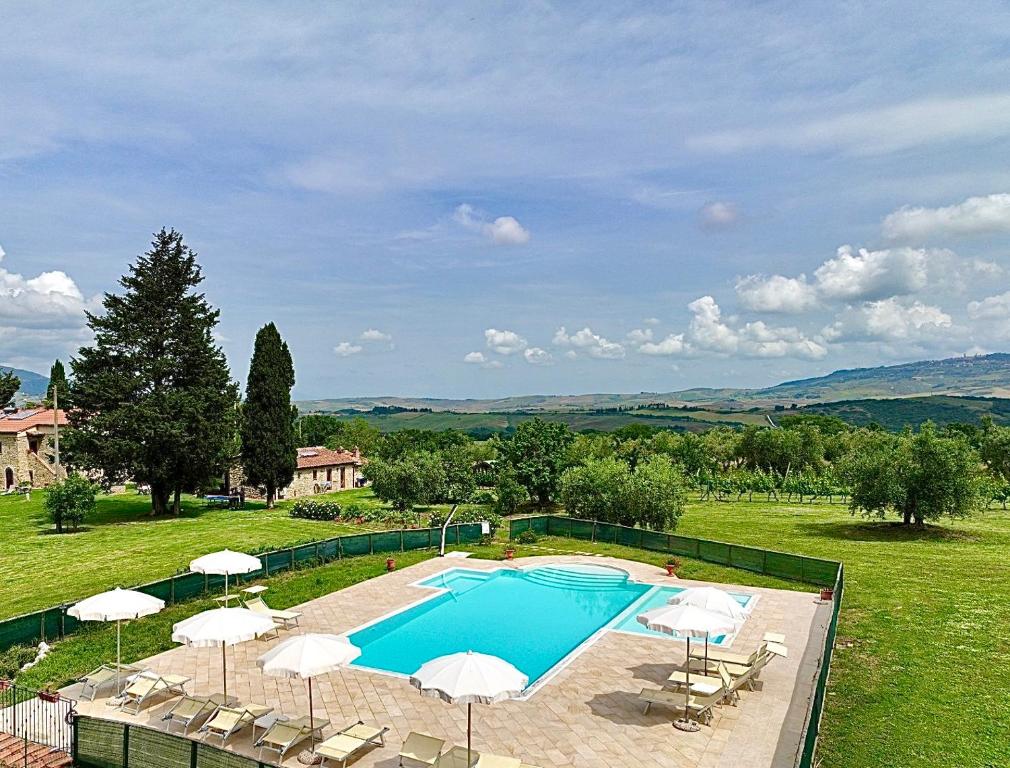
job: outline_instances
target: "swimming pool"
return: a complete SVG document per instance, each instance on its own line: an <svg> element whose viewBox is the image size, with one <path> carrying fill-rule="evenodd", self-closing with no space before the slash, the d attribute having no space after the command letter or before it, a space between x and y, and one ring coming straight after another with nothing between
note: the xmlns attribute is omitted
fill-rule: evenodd
<svg viewBox="0 0 1010 768"><path fill-rule="evenodd" d="M649 629L637 621L637 616L646 611L666 604L672 596L684 591L685 587L653 587L648 593L631 605L615 620L611 628L618 631L669 639L683 639L676 636L654 631ZM740 593L729 593L741 606L748 615L752 611L758 596ZM728 635L720 635L710 638L709 643L715 645L723 645L732 641L734 636Z"/></svg>
<svg viewBox="0 0 1010 768"><path fill-rule="evenodd" d="M565 565L516 570L506 568L489 572L460 568L451 569L418 584L443 590L437 595L350 633L349 640L363 651L353 666L407 675L414 673L423 663L443 655L471 650L504 658L527 675L530 687L653 588L631 581L626 572L603 566L577 566Z"/></svg>

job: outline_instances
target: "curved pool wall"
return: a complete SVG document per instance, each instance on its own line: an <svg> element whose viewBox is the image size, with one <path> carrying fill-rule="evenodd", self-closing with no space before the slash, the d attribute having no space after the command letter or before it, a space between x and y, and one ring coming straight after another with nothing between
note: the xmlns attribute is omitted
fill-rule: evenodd
<svg viewBox="0 0 1010 768"><path fill-rule="evenodd" d="M683 591L688 587L669 587L657 586L651 588L648 592L619 615L610 626L610 630L664 639L684 640L684 638L651 630L637 621L637 616L646 611L667 604L670 598ZM728 592L739 603L747 616L752 612L758 599L758 595ZM735 639L736 633L726 635L712 636L708 642L712 645L721 646L729 644Z"/></svg>
<svg viewBox="0 0 1010 768"><path fill-rule="evenodd" d="M642 611L662 604L684 588L655 586L632 581L626 571L610 566L590 564L569 564L483 571L456 566L411 585L435 589L437 593L349 632L348 638L363 651L351 666L407 677L426 662L443 655L471 650L504 658L528 676L527 696L607 631L627 632L670 640L679 638L650 631L635 620ZM733 594L748 613L757 597ZM713 638L715 644L731 642L732 637Z"/></svg>
<svg viewBox="0 0 1010 768"><path fill-rule="evenodd" d="M609 568L609 573L553 566L527 569L501 569L490 572L453 568L417 584L441 590L438 594L349 633L349 640L363 651L352 665L402 675L410 675L424 663L439 656L471 650L504 658L527 675L531 687L650 590L650 586L631 581L625 572Z"/></svg>

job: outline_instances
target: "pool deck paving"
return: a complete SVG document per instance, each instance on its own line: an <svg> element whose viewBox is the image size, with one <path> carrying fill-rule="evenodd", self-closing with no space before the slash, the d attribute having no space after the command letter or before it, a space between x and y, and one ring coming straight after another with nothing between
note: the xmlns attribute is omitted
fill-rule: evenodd
<svg viewBox="0 0 1010 768"><path fill-rule="evenodd" d="M767 631L785 633L790 655L772 660L761 673L757 691L742 691L739 704L715 707L712 723L691 734L672 728L677 711L655 704L647 715L638 694L644 688L659 688L685 657L684 643L674 639L606 631L525 700L473 707L473 749L521 759L524 764L547 767L608 768L612 766L690 768L784 768L793 764L829 609L811 593L719 584L723 588L761 596L730 649L750 653ZM330 719L323 738L359 720L389 727L385 747L371 749L347 764L364 768L396 766L400 746L412 730L446 739L446 746L466 743L466 708L419 695L404 678L349 667L314 680L315 715ZM504 561L431 559L296 606L303 614L300 631L344 633L434 594L433 589L410 585L454 566L490 571L499 568L582 563L613 566L627 571L635 581L666 586L695 586L703 583L669 578L655 566L608 557L557 554ZM228 693L243 702L264 704L293 717L309 713L305 681L262 675L255 662L278 639L248 641L228 649ZM220 649L179 647L145 660L140 666L192 678L186 691L197 696L220 692L222 676ZM82 714L137 723L164 730L163 716L173 701L156 702L133 717L99 699L78 703ZM231 738L227 749L256 757L248 728ZM297 766L297 750L291 751L283 766ZM502 616L503 621L521 620L521 616ZM65 692L76 699L76 686Z"/></svg>

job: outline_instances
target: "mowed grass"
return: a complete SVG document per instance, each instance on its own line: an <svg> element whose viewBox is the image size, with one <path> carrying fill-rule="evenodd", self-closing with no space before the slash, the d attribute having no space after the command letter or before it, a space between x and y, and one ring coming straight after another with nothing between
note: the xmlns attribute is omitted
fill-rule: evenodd
<svg viewBox="0 0 1010 768"><path fill-rule="evenodd" d="M185 569L193 558L223 548L249 552L280 548L340 535L378 529L384 526L303 520L289 517L291 500L281 502L270 511L260 502L248 502L243 510L214 509L201 499L184 496L181 516L151 518L149 498L132 493L100 496L96 513L77 533L55 534L43 508L44 492L34 492L28 502L21 496L0 496L0 619L74 601L115 586L133 586L163 578ZM366 488L313 497L334 499L345 507L353 503L365 508L383 506Z"/></svg>

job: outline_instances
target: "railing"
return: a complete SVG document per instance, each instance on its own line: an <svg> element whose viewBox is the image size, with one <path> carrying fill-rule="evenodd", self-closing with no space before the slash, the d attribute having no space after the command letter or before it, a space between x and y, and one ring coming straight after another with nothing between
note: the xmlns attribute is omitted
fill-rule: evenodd
<svg viewBox="0 0 1010 768"><path fill-rule="evenodd" d="M0 731L22 741L24 753L20 764L29 765L30 744L40 745L69 754L72 746L72 720L75 702L62 696L38 691L3 680L0 684Z"/></svg>
<svg viewBox="0 0 1010 768"><path fill-rule="evenodd" d="M182 736L161 731L145 726L84 716L75 716L73 728L72 754L75 768L267 768L277 765L251 758Z"/></svg>
<svg viewBox="0 0 1010 768"><path fill-rule="evenodd" d="M557 536L625 546L680 555L777 577L833 588L830 619L825 633L815 682L807 710L802 737L799 743L794 764L798 768L813 768L818 738L844 585L844 567L839 562L740 545L600 522L554 515L544 515L512 519L510 523L510 539L530 529L541 535Z"/></svg>
<svg viewBox="0 0 1010 768"><path fill-rule="evenodd" d="M353 556L433 548L439 546L442 531L438 529L401 529L357 534L350 534L259 554L264 568L241 577L246 580L265 578L296 568L326 563ZM58 639L76 631L81 623L67 613L70 603L0 621L0 652L16 644L32 645L42 640ZM164 600L169 604L185 601L224 587L224 576L186 572L133 588ZM455 544L473 543L481 538L481 523L465 523L449 526L448 541Z"/></svg>

